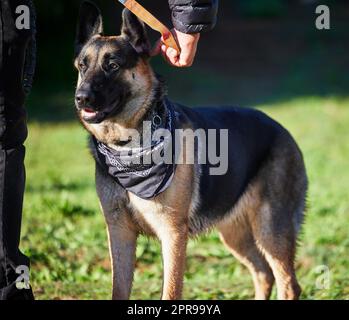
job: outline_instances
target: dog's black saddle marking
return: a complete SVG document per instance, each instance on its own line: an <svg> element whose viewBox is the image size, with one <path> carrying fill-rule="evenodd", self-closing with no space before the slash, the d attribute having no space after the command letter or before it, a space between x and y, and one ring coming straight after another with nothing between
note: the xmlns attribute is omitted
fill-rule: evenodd
<svg viewBox="0 0 349 320"><path fill-rule="evenodd" d="M232 107L209 107L191 108L179 106L181 114L191 122L194 129L204 129L208 134L208 130L217 129L216 143L217 147L216 154L227 153L228 161L228 168L226 173L222 175L210 175L210 168L215 167L209 162L202 164L196 166L200 168L199 179L199 196L200 200L197 205L195 210L195 214L213 219L216 217L221 217L228 213L244 192L249 184L256 175L266 159L270 154L271 149L277 136L285 133L286 130L279 124L260 111L248 108ZM221 150L219 140L219 129L228 129L228 146L227 150ZM206 142L201 148L209 148L207 139Z"/></svg>

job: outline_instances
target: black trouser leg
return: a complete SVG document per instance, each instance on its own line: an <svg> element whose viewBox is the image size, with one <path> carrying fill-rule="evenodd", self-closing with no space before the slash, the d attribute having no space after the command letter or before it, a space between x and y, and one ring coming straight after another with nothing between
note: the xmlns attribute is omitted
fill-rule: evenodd
<svg viewBox="0 0 349 320"><path fill-rule="evenodd" d="M15 12L17 5L26 4L26 0L0 0L0 299L29 299L33 298L31 289L22 289L18 287L16 281L21 275L16 272L23 271L23 266L29 267L29 260L19 251L20 231L21 227L23 196L25 184L25 173L24 162L25 150L23 144L27 134L26 119L24 108L25 97L22 84L22 77L26 50L30 36L30 31L18 31L15 26Z"/></svg>
<svg viewBox="0 0 349 320"><path fill-rule="evenodd" d="M16 273L17 266L25 266L29 267L29 261L19 250L20 233L21 225L23 196L25 181L25 171L23 162L24 160L25 150L23 146L19 148L10 150L0 150L0 193L2 197L2 207L0 210L0 225L1 247L0 251L1 261L1 268L0 277L2 285L0 291L0 299L26 299L32 296L31 290L23 289L18 289L16 285L16 281L20 274Z"/></svg>

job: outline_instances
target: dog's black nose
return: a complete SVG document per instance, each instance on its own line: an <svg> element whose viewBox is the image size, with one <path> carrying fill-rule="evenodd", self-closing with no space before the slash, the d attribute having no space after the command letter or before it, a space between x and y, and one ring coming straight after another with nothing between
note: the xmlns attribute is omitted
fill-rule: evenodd
<svg viewBox="0 0 349 320"><path fill-rule="evenodd" d="M77 92L75 98L77 105L77 106L82 107L90 105L92 102L93 97L92 96L88 91L84 90L81 90Z"/></svg>

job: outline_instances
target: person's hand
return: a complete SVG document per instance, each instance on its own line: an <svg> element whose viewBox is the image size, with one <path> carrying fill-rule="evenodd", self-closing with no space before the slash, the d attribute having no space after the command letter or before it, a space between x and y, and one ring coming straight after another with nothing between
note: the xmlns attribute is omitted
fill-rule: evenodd
<svg viewBox="0 0 349 320"><path fill-rule="evenodd" d="M178 67L189 67L193 64L197 49L198 42L200 37L200 33L194 34L187 34L173 29L171 30L177 41L181 49L181 53L178 53L175 49L168 47L164 44L164 40L163 36L157 43L151 53L152 56L159 55L157 54L161 53L167 62L171 65Z"/></svg>

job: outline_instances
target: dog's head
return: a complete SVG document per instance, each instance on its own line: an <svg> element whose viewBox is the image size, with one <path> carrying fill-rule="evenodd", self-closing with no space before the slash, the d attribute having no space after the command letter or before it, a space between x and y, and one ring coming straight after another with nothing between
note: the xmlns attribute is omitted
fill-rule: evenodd
<svg viewBox="0 0 349 320"><path fill-rule="evenodd" d="M75 45L75 66L78 70L79 76L75 97L75 103L80 119L86 124L97 124L114 117L119 117L124 119L131 118L142 103L154 80L154 75L148 62L150 51L150 46L144 25L136 16L126 9L123 12L121 35L117 36L104 36L102 17L99 9L93 4L85 1L81 6Z"/></svg>

